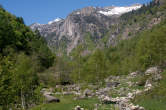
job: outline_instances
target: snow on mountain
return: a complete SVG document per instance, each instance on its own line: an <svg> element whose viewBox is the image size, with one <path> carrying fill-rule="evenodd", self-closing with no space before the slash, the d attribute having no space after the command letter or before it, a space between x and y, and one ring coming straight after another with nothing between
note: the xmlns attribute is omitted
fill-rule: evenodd
<svg viewBox="0 0 166 110"><path fill-rule="evenodd" d="M118 15L119 15L129 12L133 10L136 10L142 7L142 5L138 5L140 4L126 7L118 7L104 8L106 9L98 12L105 15L107 16Z"/></svg>
<svg viewBox="0 0 166 110"><path fill-rule="evenodd" d="M58 22L62 20L61 18L56 18L55 20L51 21L48 22L49 25L53 23Z"/></svg>
<svg viewBox="0 0 166 110"><path fill-rule="evenodd" d="M45 25L43 24L35 23L30 26L32 30L34 30L39 27Z"/></svg>

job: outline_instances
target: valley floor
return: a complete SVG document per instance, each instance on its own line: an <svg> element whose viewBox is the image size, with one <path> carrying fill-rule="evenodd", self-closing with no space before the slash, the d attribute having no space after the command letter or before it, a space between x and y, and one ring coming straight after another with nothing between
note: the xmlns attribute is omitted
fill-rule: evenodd
<svg viewBox="0 0 166 110"><path fill-rule="evenodd" d="M165 110L166 108L166 98L162 98L159 93L156 99L147 95L149 95L154 93L158 93L154 90L158 87L158 85L163 84L163 86L159 86L165 88L163 87L165 83L164 79L165 77L164 73L163 73L156 67L152 67L154 68L150 68L145 72L144 73L138 72L134 72L128 75L120 76L111 76L107 78L103 84L95 84L97 85L89 84L85 84L62 86L58 86L55 88L43 89L44 93L57 98L60 99L60 103L50 103L46 104L46 103L33 108L30 110ZM161 92L165 92L163 91L158 91Z"/></svg>

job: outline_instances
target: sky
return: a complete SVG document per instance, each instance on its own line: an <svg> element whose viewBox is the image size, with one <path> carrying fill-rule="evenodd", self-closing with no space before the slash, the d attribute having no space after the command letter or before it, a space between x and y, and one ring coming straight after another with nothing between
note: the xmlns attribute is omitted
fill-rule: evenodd
<svg viewBox="0 0 166 110"><path fill-rule="evenodd" d="M20 17L23 17L26 24L29 25L35 23L46 24L50 21L55 19L56 18L61 17L59 18L64 18L73 11L77 9L83 8L87 6L96 6L100 7L109 6L127 6L138 3L142 4L150 2L152 0L0 0L0 4L8 11L13 14Z"/></svg>

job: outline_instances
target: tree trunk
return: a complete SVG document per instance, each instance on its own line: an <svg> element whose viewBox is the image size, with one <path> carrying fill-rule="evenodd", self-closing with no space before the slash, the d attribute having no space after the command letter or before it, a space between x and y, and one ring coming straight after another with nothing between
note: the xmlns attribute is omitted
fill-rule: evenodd
<svg viewBox="0 0 166 110"><path fill-rule="evenodd" d="M22 109L25 110L25 98L23 94L22 89L21 90L21 101Z"/></svg>

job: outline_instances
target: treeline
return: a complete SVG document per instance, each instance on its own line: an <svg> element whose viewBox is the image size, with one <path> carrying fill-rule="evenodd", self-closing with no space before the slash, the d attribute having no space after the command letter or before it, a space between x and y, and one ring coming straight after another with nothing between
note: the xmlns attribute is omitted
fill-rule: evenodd
<svg viewBox="0 0 166 110"><path fill-rule="evenodd" d="M154 15L158 10L162 8L159 1L156 1L155 0L151 1L151 2L147 4L143 4L143 5L140 9L131 11L131 12L123 14L121 17L121 19L122 19L128 22L129 20L134 18L134 22L137 22L137 20L136 16L140 16L141 14L141 16L146 15L150 15L148 14Z"/></svg>
<svg viewBox="0 0 166 110"><path fill-rule="evenodd" d="M6 110L10 108L17 109L21 108L25 109L39 102L40 100L40 86L39 79L37 73L43 71L51 66L54 62L55 56L49 49L45 41L36 30L36 33L32 32L29 27L25 26L23 19L21 17L17 17L9 13L4 9L0 5L0 106L4 110Z"/></svg>

